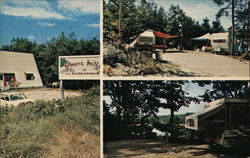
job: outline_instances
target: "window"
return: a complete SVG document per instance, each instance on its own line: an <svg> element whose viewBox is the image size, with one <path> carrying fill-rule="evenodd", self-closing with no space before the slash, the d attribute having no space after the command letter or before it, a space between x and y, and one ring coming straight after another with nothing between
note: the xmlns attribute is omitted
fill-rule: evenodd
<svg viewBox="0 0 250 158"><path fill-rule="evenodd" d="M153 42L153 38L151 37L139 37L139 41L142 42L154 43Z"/></svg>
<svg viewBox="0 0 250 158"><path fill-rule="evenodd" d="M226 43L226 40L224 39L217 39L212 41L215 43Z"/></svg>
<svg viewBox="0 0 250 158"><path fill-rule="evenodd" d="M192 119L188 119L186 122L187 125L193 127L194 127L194 120Z"/></svg>
<svg viewBox="0 0 250 158"><path fill-rule="evenodd" d="M26 73L26 80L34 80L35 78L33 73Z"/></svg>
<svg viewBox="0 0 250 158"><path fill-rule="evenodd" d="M22 94L14 94L10 95L11 102L12 101L19 100L26 99L26 96L25 95L21 93Z"/></svg>
<svg viewBox="0 0 250 158"><path fill-rule="evenodd" d="M0 80L3 80L3 75L0 74Z"/></svg>

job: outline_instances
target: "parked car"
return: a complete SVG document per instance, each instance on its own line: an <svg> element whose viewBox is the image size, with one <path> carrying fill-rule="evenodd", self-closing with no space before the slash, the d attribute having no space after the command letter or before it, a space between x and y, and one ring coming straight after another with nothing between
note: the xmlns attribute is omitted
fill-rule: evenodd
<svg viewBox="0 0 250 158"><path fill-rule="evenodd" d="M0 106L13 106L24 105L24 106L28 103L34 103L34 100L30 99L28 99L24 93L10 92L12 93L0 93Z"/></svg>

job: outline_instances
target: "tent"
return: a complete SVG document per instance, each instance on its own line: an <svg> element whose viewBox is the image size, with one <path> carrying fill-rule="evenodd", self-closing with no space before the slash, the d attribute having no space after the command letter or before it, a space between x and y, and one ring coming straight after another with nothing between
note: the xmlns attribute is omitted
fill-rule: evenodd
<svg viewBox="0 0 250 158"><path fill-rule="evenodd" d="M13 87L25 88L32 87L43 87L43 85L36 63L33 54L29 53L12 52L8 51L0 51L0 90L6 90Z"/></svg>

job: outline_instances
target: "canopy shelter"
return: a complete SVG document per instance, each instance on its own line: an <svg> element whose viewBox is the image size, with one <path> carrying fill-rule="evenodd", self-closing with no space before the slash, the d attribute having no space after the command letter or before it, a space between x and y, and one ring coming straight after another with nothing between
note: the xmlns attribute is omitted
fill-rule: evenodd
<svg viewBox="0 0 250 158"><path fill-rule="evenodd" d="M156 31L148 29L140 34L130 45L130 47L145 48L163 48L163 49L167 48L167 40L179 37L180 36L175 36L163 33L164 32Z"/></svg>
<svg viewBox="0 0 250 158"><path fill-rule="evenodd" d="M185 117L185 127L191 129L195 130L214 129L223 128L221 129L226 129L230 128L234 126L245 126L250 127L250 104L248 99L227 99L223 98L210 103L201 111Z"/></svg>
<svg viewBox="0 0 250 158"><path fill-rule="evenodd" d="M194 40L211 40L212 38L212 34L208 33L204 35L199 37L193 38L191 39Z"/></svg>
<svg viewBox="0 0 250 158"><path fill-rule="evenodd" d="M166 34L158 31L154 31L153 34L154 32L154 36L162 38L169 38L167 39L172 38L176 38L180 36L175 36Z"/></svg>
<svg viewBox="0 0 250 158"><path fill-rule="evenodd" d="M212 36L210 33L208 33L204 35L199 37L193 38L190 40L191 44L194 48L195 51L198 47L199 48L201 49L207 46L210 46L211 45L211 41L210 43Z"/></svg>

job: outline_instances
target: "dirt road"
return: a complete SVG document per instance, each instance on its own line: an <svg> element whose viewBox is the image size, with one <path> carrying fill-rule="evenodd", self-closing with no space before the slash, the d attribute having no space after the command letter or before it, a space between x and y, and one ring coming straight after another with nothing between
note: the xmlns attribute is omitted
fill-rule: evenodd
<svg viewBox="0 0 250 158"><path fill-rule="evenodd" d="M116 141L108 142L104 143L104 158L127 158L125 157L134 158L190 158L194 157L203 158L209 158L226 157L230 158L235 157L230 155L225 155L221 153L216 153L212 150L211 150L207 144L194 145L180 144L168 143L164 140L143 140L139 139L141 140L134 140Z"/></svg>
<svg viewBox="0 0 250 158"><path fill-rule="evenodd" d="M235 59L229 56L219 55L214 54L205 52L200 52L188 51L184 53L166 53L163 55L163 59L171 62L175 64L179 65L181 70L186 72L190 72L198 74L201 74L202 77L210 76L217 77L249 77L250 69L249 61L243 60L245 61L240 61L239 59Z"/></svg>
<svg viewBox="0 0 250 158"><path fill-rule="evenodd" d="M33 89L21 89L16 91L21 92L23 92L29 99L38 100L47 100L58 99L59 93L59 92L58 88L37 88ZM64 90L65 97L76 96L82 95L81 94L81 92L76 90Z"/></svg>

